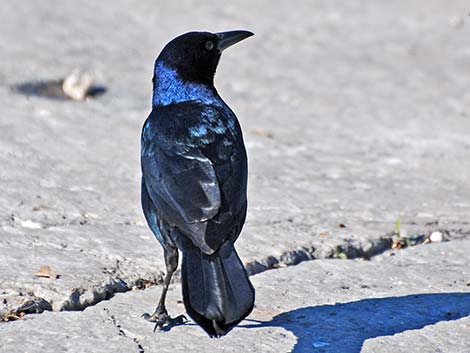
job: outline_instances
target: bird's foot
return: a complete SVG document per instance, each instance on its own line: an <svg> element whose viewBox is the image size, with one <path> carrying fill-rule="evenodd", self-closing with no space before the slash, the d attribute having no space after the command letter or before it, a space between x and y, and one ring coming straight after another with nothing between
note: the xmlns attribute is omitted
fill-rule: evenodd
<svg viewBox="0 0 470 353"><path fill-rule="evenodd" d="M145 313L141 316L146 320L151 322L155 322L154 332L158 330L161 331L168 331L171 327L181 325L188 321L186 316L182 315L172 318L167 313L166 309L161 310L157 309L152 315Z"/></svg>

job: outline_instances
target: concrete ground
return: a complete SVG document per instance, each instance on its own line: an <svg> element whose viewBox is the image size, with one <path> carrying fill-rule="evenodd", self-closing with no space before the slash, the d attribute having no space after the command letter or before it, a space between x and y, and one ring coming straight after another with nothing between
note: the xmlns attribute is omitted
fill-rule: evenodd
<svg viewBox="0 0 470 353"><path fill-rule="evenodd" d="M468 7L465 1L330 1L201 3L191 0L161 4L150 1L71 1L58 4L52 1L5 2L0 13L1 52L0 61L0 319L0 352L158 352L188 350L205 352L209 346L223 351L334 352L469 352L468 329L470 325L468 255L470 248L470 143L469 30ZM146 226L140 208L139 140L141 127L150 110L152 63L167 40L190 29L218 31L239 28L252 30L257 35L224 53L216 78L218 91L238 115L245 134L250 166L248 219L237 246L257 288L257 307L249 319L222 340L206 340L203 331L191 324L158 334L139 315L155 306L164 267L159 246ZM62 79L76 68L90 70L107 89L105 95L83 102L23 95L14 88L21 83ZM177 283L171 292L171 312L183 312ZM58 278L35 277L41 266L49 266ZM430 233L439 231L445 241L426 245Z"/></svg>
<svg viewBox="0 0 470 353"><path fill-rule="evenodd" d="M331 259L304 262L296 266L267 271L252 277L257 293L256 308L248 319L222 339L210 339L199 327L192 323L176 327L167 332L153 332L153 325L140 317L142 313L153 309L161 289L157 287L145 290L118 294L108 301L103 301L80 312L46 312L40 315L28 315L24 319L0 325L1 343L0 352L247 352L329 352L333 353L384 352L469 352L470 342L470 269L470 240L412 247L395 253L387 252L368 261ZM169 290L168 309L175 316L185 310L181 302L180 285L173 285Z"/></svg>

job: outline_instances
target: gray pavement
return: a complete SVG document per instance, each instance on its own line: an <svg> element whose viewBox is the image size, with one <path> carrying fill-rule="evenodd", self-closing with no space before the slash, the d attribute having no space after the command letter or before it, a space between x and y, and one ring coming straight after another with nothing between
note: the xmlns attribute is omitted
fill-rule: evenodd
<svg viewBox="0 0 470 353"><path fill-rule="evenodd" d="M211 339L197 326L191 322L183 326L175 327L168 332L152 333L153 325L139 316L144 312L152 310L160 291L158 287L118 294L109 301L104 301L81 312L49 312L38 315L29 315L24 319L0 325L1 352L187 352L329 352L333 353L384 352L433 352L466 353L470 344L470 294L469 290L470 280L470 240L418 246L377 256L372 261L356 260L325 260L309 261L295 266L267 271L251 277L257 290L257 303L253 313L227 336L220 339ZM183 312L180 285L170 286L167 309L174 315Z"/></svg>
<svg viewBox="0 0 470 353"><path fill-rule="evenodd" d="M468 15L466 1L331 1L202 3L191 0L166 5L148 1L88 1L57 3L49 1L4 2L1 13L0 88L0 317L29 306L29 311L55 310L0 325L0 351L49 352L53 344L65 351L128 351L139 349L133 337L143 344L146 352L163 351L152 343L155 337L137 315L153 306L160 289L129 291L159 284L164 269L160 248L143 221L139 198L139 131L150 109L152 65L156 54L169 39L185 31L197 29L220 30L245 27L257 35L224 54L216 78L217 89L238 115L245 135L250 165L248 220L236 247L252 275L270 269L256 276L258 309L252 316L265 321L309 306L305 317L330 315L326 305L347 301L345 318L351 318L350 310L367 313L367 303L383 305L391 316L394 301L376 299L398 297L396 305L411 309L415 304L430 312L433 319L395 328L367 328L364 320L355 321L354 331L373 330L352 337L351 352L363 350L372 352L405 351L411 344L424 352L437 352L435 336L443 339L440 351L464 351L464 334L469 319L443 320L430 309L433 303L458 307L463 301L451 293L469 291L465 248L470 235L470 143ZM219 342L256 351L283 351L309 349L330 351L346 332L337 328L347 322L337 318L319 329L329 346L313 348L309 323L302 329L277 322L273 325L235 331ZM108 90L104 95L86 103L20 95L11 86L29 81L62 79L75 68L89 69ZM395 257L374 256L390 249L398 218L402 237L428 236L432 231L441 231L448 242L400 250ZM327 265L333 282L347 286L365 276L383 292L358 287L355 295L307 282L310 272L324 278ZM421 258L420 279L409 274L402 289L386 287L382 265L402 270ZM441 258L453 263L449 276L435 278L441 264L429 251L442 248L460 255ZM290 270L299 281L279 306L268 297L285 289ZM158 337L166 340L190 330L200 339L204 335L190 325ZM34 277L43 264L61 276L57 279ZM203 351L197 340L180 339L175 344ZM446 294L415 299L404 296L437 292ZM371 263L334 258L373 258ZM440 283L438 278L459 282L453 287ZM259 313L263 304L272 313L265 317ZM122 322L128 333L121 334L115 320ZM75 344L89 336L89 346ZM311 259L323 259L280 270Z"/></svg>

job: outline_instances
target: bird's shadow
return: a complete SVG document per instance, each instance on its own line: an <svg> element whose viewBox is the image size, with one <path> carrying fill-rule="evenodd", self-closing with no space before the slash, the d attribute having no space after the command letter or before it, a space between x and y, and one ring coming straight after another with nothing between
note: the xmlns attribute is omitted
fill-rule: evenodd
<svg viewBox="0 0 470 353"><path fill-rule="evenodd" d="M422 294L374 299L368 299L332 305L313 306L297 309L278 315L268 322L244 325L241 327L282 327L292 332L299 339L291 352L352 353L359 353L365 340L376 337L394 335L408 330L419 329L443 321L455 320L470 315L470 293L437 293L433 294Z"/></svg>

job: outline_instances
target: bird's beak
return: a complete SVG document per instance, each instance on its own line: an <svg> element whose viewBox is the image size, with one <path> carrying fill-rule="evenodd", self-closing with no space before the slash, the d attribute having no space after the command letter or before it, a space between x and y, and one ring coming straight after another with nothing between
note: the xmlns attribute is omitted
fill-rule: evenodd
<svg viewBox="0 0 470 353"><path fill-rule="evenodd" d="M220 52L224 51L224 50L233 45L249 37L255 35L252 32L243 30L233 30L235 31L220 32L215 34L218 36L219 40L217 48L218 48Z"/></svg>

